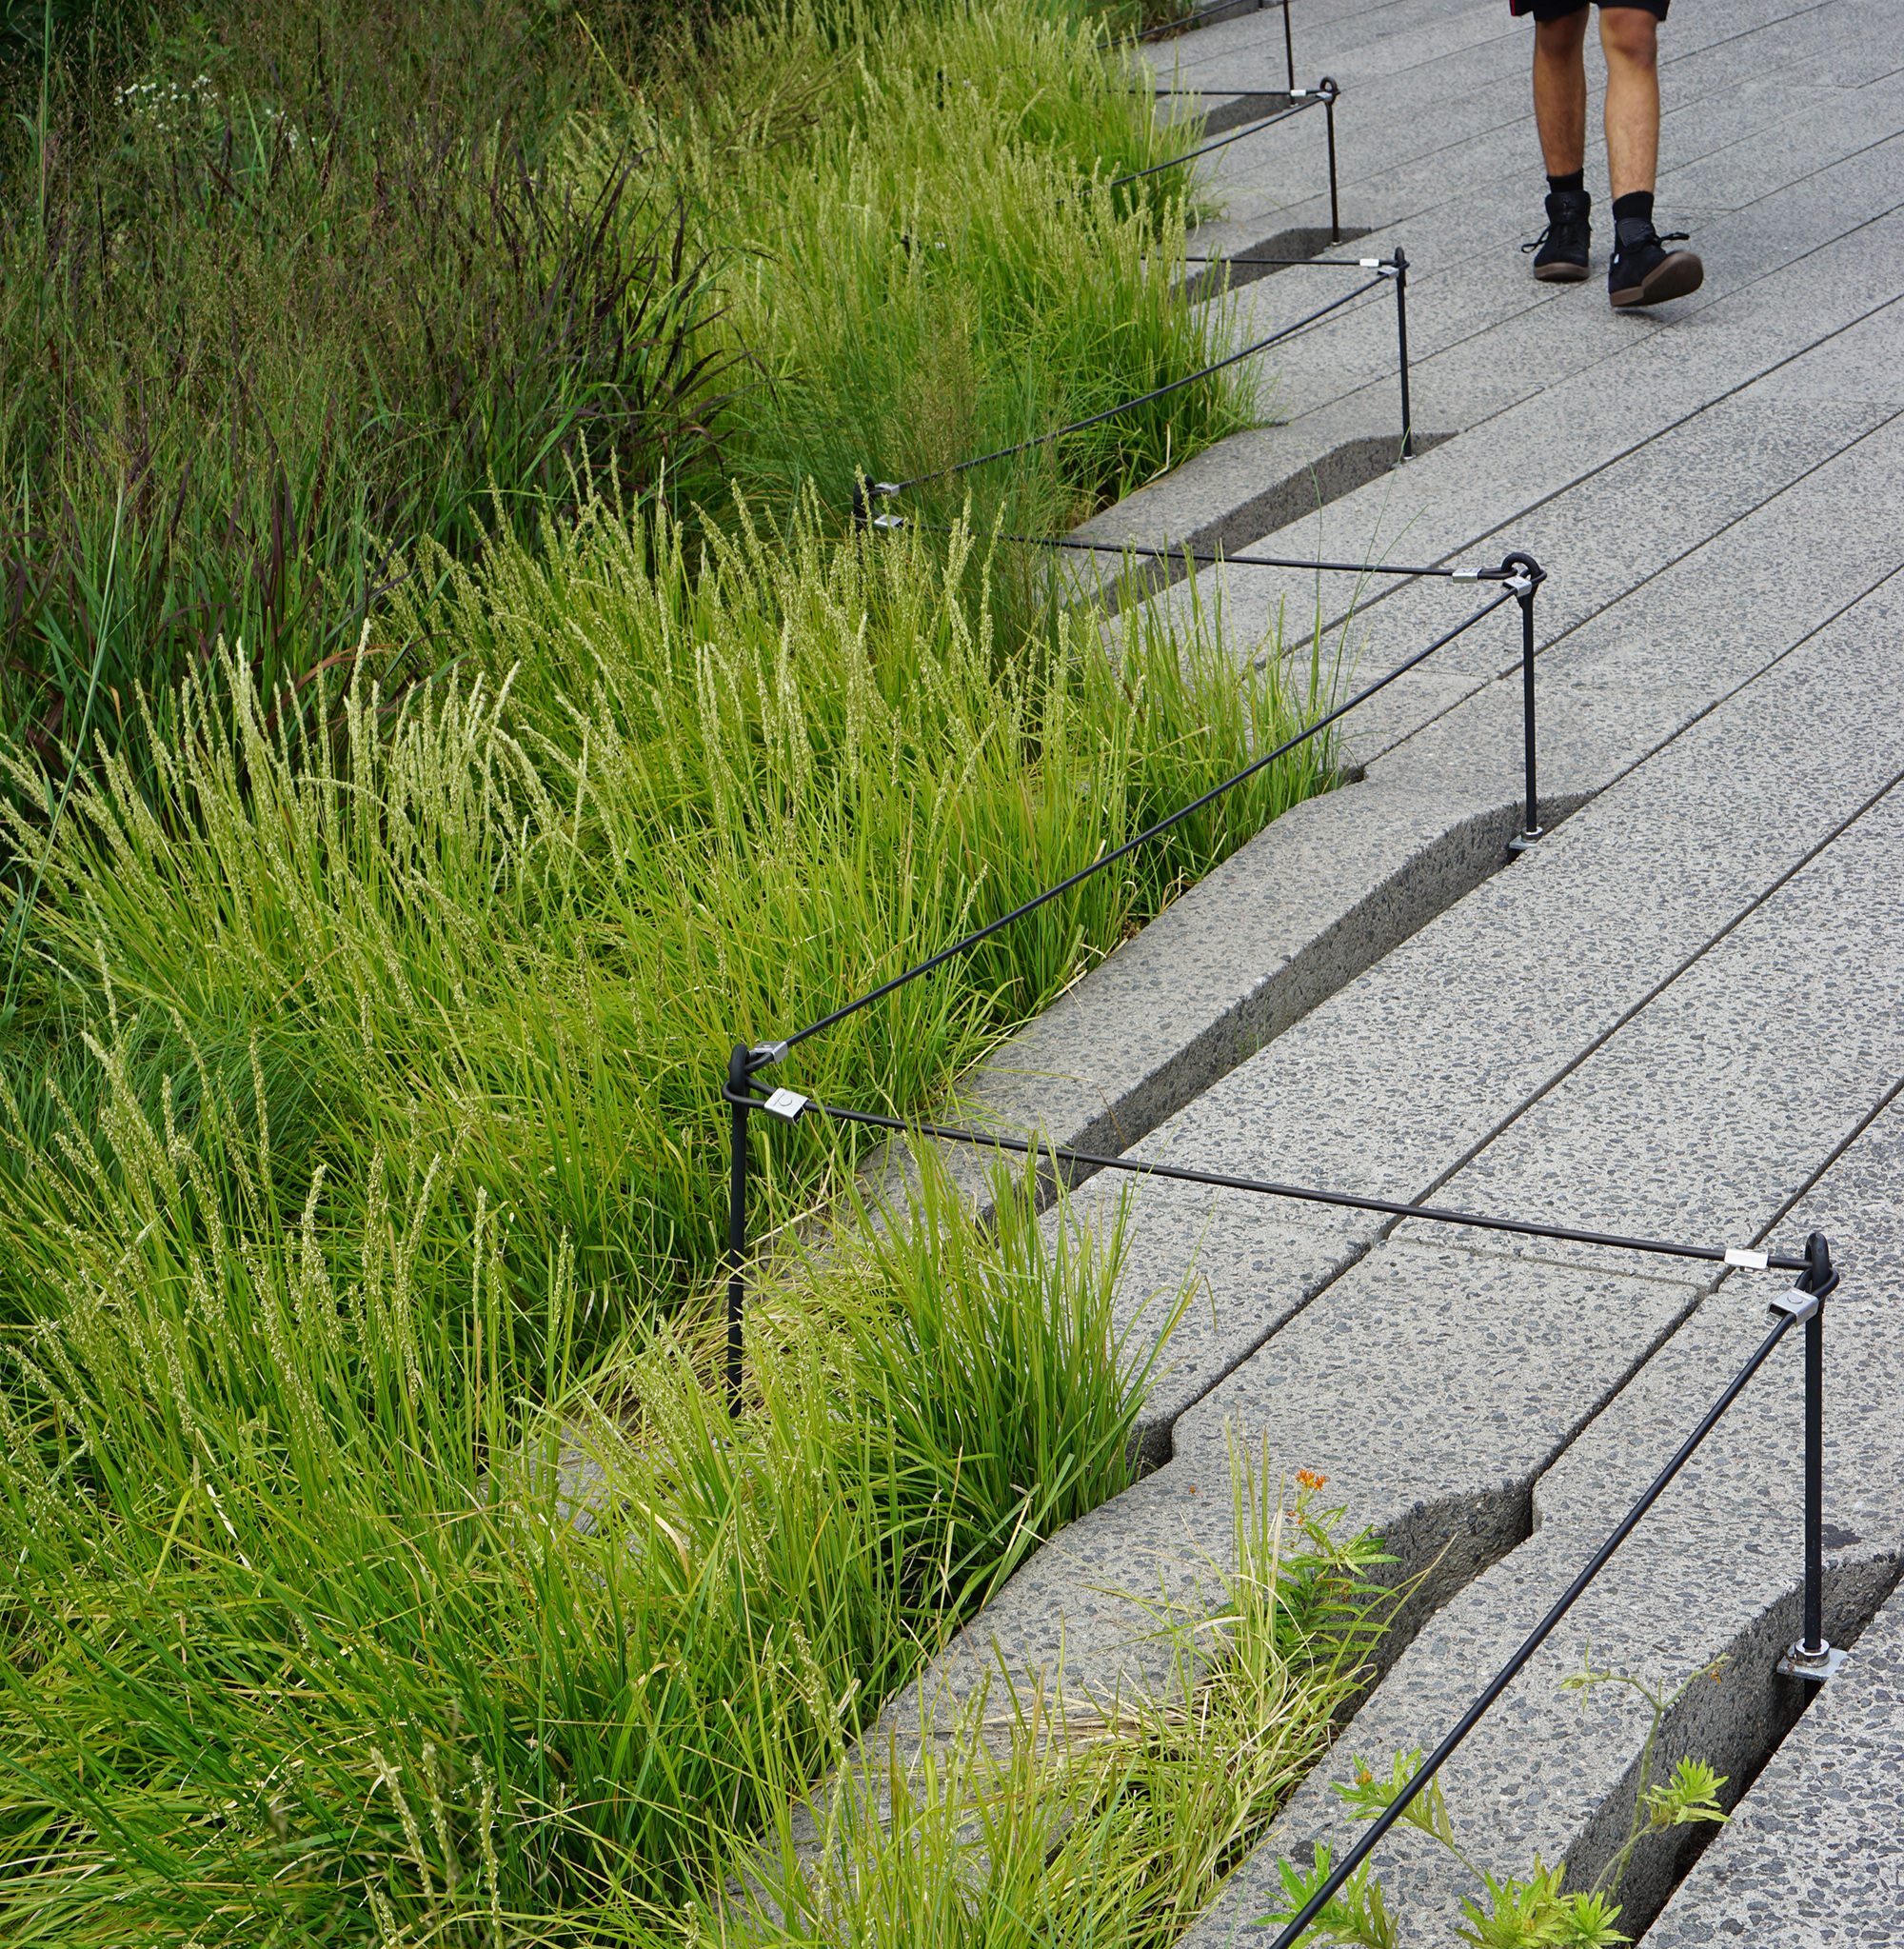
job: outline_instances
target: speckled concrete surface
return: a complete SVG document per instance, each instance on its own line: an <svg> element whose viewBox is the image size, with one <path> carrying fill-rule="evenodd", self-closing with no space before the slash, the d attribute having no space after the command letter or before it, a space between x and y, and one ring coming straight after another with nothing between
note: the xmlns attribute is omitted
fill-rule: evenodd
<svg viewBox="0 0 1904 1949"><path fill-rule="evenodd" d="M1658 1766L1690 1753L1729 1775L1726 1804L1799 1707L1802 1693L1771 1669L1797 1631L1802 1541L1800 1349L1791 1333L1727 1418L1443 1772L1448 1798L1470 1852L1494 1873L1526 1872L1535 1852L1568 1862L1571 1885L1591 1885L1625 1831L1648 1717L1632 1700L1602 1691L1587 1713L1557 1688L1582 1658L1675 1685L1722 1653L1729 1661L1716 1681L1700 1681L1665 1723ZM1358 1753L1384 1764L1394 1751L1432 1747L1636 1496L1766 1332L1765 1298L1784 1283L1777 1274L1735 1274L1651 1360L1534 1487L1535 1536L1461 1592L1424 1630L1188 1940L1199 1949L1261 1949L1275 1932L1255 1925L1271 1902L1279 1856L1308 1860L1314 1840L1354 1844L1329 1788ZM1894 1684L1899 1601L1856 1643L1837 1703L1811 1709L1646 1940L1787 1945L1885 1940L1904 1911L1865 1905L1861 1892L1898 1886L1897 1755L1904 1750L1904 1694ZM1826 1308L1826 1636L1844 1644L1894 1585L1904 1555L1904 1336L1903 1101L1880 1107L1771 1234L1775 1250L1797 1250L1810 1229L1829 1228L1847 1281ZM1384 1885L1406 1906L1405 1941L1439 1941L1472 1882L1406 1829L1379 1851ZM1630 1935L1658 1911L1688 1851L1642 1848L1620 1890ZM1835 1904L1833 1861L1860 1863ZM1830 1777L1831 1798L1813 1800L1807 1784Z"/></svg>
<svg viewBox="0 0 1904 1949"><path fill-rule="evenodd" d="M1743 1943L1789 1949L1848 1949L1848 1945L1904 1943L1904 1595L1894 1595L1854 1643L1847 1668L1819 1694L1655 1923L1646 1941L1662 1949ZM1828 1324L1828 1349L1836 1342L1842 1318L1869 1314L1894 1335L1904 1293L1904 1109L1894 1106L1841 1161L1808 1202L1808 1214L1839 1226L1843 1243L1855 1242L1857 1273ZM1898 1402L1882 1402L1866 1438L1882 1460L1886 1431L1894 1435ZM1840 1535L1862 1527L1870 1516L1840 1504L1826 1510ZM1830 1413L1841 1440L1850 1415L1835 1398ZM1870 1512L1890 1521L1888 1500Z"/></svg>
<svg viewBox="0 0 1904 1949"><path fill-rule="evenodd" d="M1694 1221L1680 1194L1691 1182L1697 1222L1738 1243L1742 1216L1716 1194L1756 1198L1786 1117L1717 1095L1719 1052L1747 1085L1812 1095L1763 1065L1781 1051L1805 1062L1805 1024L1871 1018L1866 1049L1829 1048L1823 1067L1861 1061L1861 1088L1879 1087L1904 1061L1896 1010L1869 1008L1894 967L1896 891L1885 865L1899 839L1895 798L1870 805L1904 772L1904 679L1892 649L1904 629L1898 599L1881 590L1821 630L1562 825L1534 855L1481 887L1200 1096L1133 1154L1330 1189L1488 1206L1602 1228L1676 1230ZM1282 1203L1218 1228L1206 1214L1236 1210L1239 1193L1206 1204L1181 1186L1139 1188L1124 1314L1196 1268L1197 1288L1146 1415L1166 1425L1316 1293L1331 1238L1342 1265L1376 1233L1375 1221ZM1735 1046L1729 1015L1741 992L1790 1004L1786 1034ZM1697 1113L1720 1120L1684 1173L1661 1167L1658 1140L1633 1152L1627 1135L1642 1124L1683 1144ZM1814 986L1804 921L1844 908L1846 952ZM1566 1179L1557 1171L1571 1129L1600 1132ZM1679 1074L1656 1039L1683 1033L1697 1064ZM1871 885L1852 898L1837 881L1838 861L1861 865ZM1802 1121L1783 1135L1794 1157L1806 1155ZM1688 834L1727 832L1725 846L1688 844Z"/></svg>
<svg viewBox="0 0 1904 1949"><path fill-rule="evenodd" d="M1904 0L1759 0L1668 24L1662 214L1695 211L1710 281L1696 300L1639 319L1611 315L1600 291L1534 288L1511 233L1538 228L1524 33L1493 0L1433 10L1322 0L1299 12L1298 63L1343 81L1344 217L1409 248L1419 421L1464 429L1438 450L1279 534L1278 552L1395 547L1418 560L1492 560L1525 537L1555 575L1541 598L1542 779L1576 810L1530 857L1497 872L1519 780L1511 626L1395 689L1352 750L1367 778L1279 822L967 1084L970 1114L1078 1143L1247 1174L1724 1243L1832 1230L1849 1281L1831 1307L1830 1631L1851 1636L1885 1599L1904 1550L1895 1093L1903 1081L1904 620L1894 483L1904 463ZM1155 1472L1044 1546L882 1724L878 1740L934 1738L997 1672L1101 1697L1160 1675L1140 1596L1207 1594L1229 1553L1231 1462L1242 1446L1275 1475L1314 1468L1414 1571L1439 1562L1338 1759L1433 1743L1763 1335L1768 1279L1372 1219L1151 1183L1137 1188L1121 1322L1191 1283L1144 1429ZM1623 1831L1644 1724L1627 1698L1602 1692L1583 1714L1555 1689L1590 1640L1596 1659L1669 1680L1728 1656L1669 1720L1663 1757L1696 1751L1742 1781L1794 1716L1771 1665L1796 1629L1796 1347L1769 1366L1450 1772L1455 1813L1490 1867L1525 1871L1536 1849L1590 1880ZM1394 409L1384 318L1374 308L1339 334L1307 333L1286 366L1280 426L1206 456L1106 518L1106 532L1226 519L1291 456L1378 431ZM1200 1949L1254 1941L1278 1848L1344 1832L1319 1774L1191 1936ZM1234 240L1317 218L1313 172L1292 190L1273 135L1225 150ZM1207 29L1175 51L1215 87L1277 85L1279 17ZM1462 1880L1402 1839L1386 1858L1411 1941L1443 1940ZM1423 640L1448 591L1414 585L1367 604L1354 638L1371 672ZM1315 608L1316 581L1230 570L1227 626L1249 654L1279 593ZM1686 1857L1641 1850L1622 1890L1630 1929L1660 1908ZM1239 329L1296 304L1289 275L1240 293ZM1073 1219L1090 1224L1123 1185L1097 1178L1075 1194Z"/></svg>
<svg viewBox="0 0 1904 1949"><path fill-rule="evenodd" d="M1733 1817L1660 1915L1645 1939L1653 1949L1731 1949L1738 1943L1779 1949L1850 1949L1904 1943L1904 1598L1894 1596L1857 1641L1852 1662L1808 1710Z"/></svg>

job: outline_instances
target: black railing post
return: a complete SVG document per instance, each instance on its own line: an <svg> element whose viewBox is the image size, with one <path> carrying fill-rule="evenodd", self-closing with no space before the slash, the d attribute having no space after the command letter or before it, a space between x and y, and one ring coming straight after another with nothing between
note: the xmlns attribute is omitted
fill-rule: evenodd
<svg viewBox="0 0 1904 1949"><path fill-rule="evenodd" d="M1403 461L1412 456L1412 419L1407 332L1406 288L1408 262L1401 247L1398 245L1392 255L1393 275L1396 288L1400 398L1402 428L1400 457Z"/></svg>
<svg viewBox="0 0 1904 1949"><path fill-rule="evenodd" d="M1780 1674L1819 1684L1834 1676L1844 1664L1846 1653L1833 1648L1823 1634L1822 1612L1824 1396L1824 1301L1836 1287L1840 1279L1831 1261L1829 1243L1823 1234L1812 1233L1806 1243L1806 1269L1791 1292L1774 1302L1773 1310L1802 1319L1805 1329L1804 1425L1804 1574L1802 1635L1776 1666Z"/></svg>
<svg viewBox="0 0 1904 1949"><path fill-rule="evenodd" d="M728 1267L726 1380L730 1417L738 1418L741 1412L744 1291L744 1265L746 1247L745 1205L747 1186L748 1105L738 1099L746 1096L750 1070L748 1046L735 1045L727 1069L727 1092L730 1108L729 1211L726 1259Z"/></svg>
<svg viewBox="0 0 1904 1949"><path fill-rule="evenodd" d="M1336 102L1340 90L1332 77L1324 76L1319 85L1319 91L1322 94L1326 115L1332 229L1332 243L1341 242L1339 220L1335 120ZM1292 90L1294 86L1292 66Z"/></svg>
<svg viewBox="0 0 1904 1949"><path fill-rule="evenodd" d="M1523 743L1525 784L1524 824L1520 834L1509 842L1510 850L1517 853L1528 849L1544 835L1538 817L1535 686L1535 597L1546 574L1531 556L1518 552L1508 555L1501 564L1503 572L1518 570L1507 585L1514 589L1521 613L1522 638Z"/></svg>
<svg viewBox="0 0 1904 1949"><path fill-rule="evenodd" d="M1290 20L1289 0L1282 0L1282 11L1285 33L1285 44L1289 90L1293 94L1296 85L1292 37Z"/></svg>
<svg viewBox="0 0 1904 1949"><path fill-rule="evenodd" d="M1828 1649L1822 1628L1823 1316L1822 1303L1805 1323L1805 1584L1803 1632L1798 1650L1806 1658L1821 1658Z"/></svg>

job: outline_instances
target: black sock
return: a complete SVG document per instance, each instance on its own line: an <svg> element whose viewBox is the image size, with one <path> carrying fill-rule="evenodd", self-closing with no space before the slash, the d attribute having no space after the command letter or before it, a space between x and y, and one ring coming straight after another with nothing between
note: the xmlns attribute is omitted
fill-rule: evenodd
<svg viewBox="0 0 1904 1949"><path fill-rule="evenodd" d="M1579 192L1584 191L1584 170L1580 169L1565 175L1548 175L1547 180L1550 193Z"/></svg>
<svg viewBox="0 0 1904 1949"><path fill-rule="evenodd" d="M1653 216L1655 197L1653 192L1632 191L1615 199L1611 209L1616 223L1631 219L1643 220L1650 223Z"/></svg>

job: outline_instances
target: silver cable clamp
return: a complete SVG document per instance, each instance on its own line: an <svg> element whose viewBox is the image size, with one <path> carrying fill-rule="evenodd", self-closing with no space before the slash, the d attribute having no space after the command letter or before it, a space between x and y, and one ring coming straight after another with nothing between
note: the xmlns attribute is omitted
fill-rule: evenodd
<svg viewBox="0 0 1904 1949"><path fill-rule="evenodd" d="M1817 1314L1822 1303L1821 1297L1798 1286L1795 1286L1769 1301L1769 1311L1775 1315L1787 1315L1795 1323L1804 1323Z"/></svg>

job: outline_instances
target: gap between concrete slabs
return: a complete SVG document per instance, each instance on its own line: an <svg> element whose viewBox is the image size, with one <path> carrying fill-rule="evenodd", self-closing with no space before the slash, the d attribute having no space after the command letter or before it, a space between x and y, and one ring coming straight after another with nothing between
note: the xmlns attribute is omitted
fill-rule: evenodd
<svg viewBox="0 0 1904 1949"><path fill-rule="evenodd" d="M1904 1943L1904 1596L1894 1593L1856 1642L1849 1665L1815 1700L1653 1925L1647 1940L1665 1949L1763 1940L1774 1927L1782 1949ZM1897 1192L1904 1166L1904 1112L1894 1104L1832 1173L1816 1203L1855 1244L1857 1271L1836 1306L1875 1310L1895 1342L1904 1294L1904 1204ZM1868 1543L1863 1512L1835 1496L1828 1506L1827 1546L1843 1553ZM1896 1422L1895 1396L1863 1436L1881 1440ZM1828 1359L1840 1323L1835 1316L1827 1326ZM1833 1425L1845 1442L1844 1419L1834 1402Z"/></svg>
<svg viewBox="0 0 1904 1949"><path fill-rule="evenodd" d="M1589 1651L1596 1669L1628 1669L1673 1686L1723 1657L1716 1681L1695 1683L1664 1721L1651 1777L1659 1780L1682 1756L1704 1760L1728 1778L1721 1803L1750 1815L1768 1780L1775 1820L1717 1838L1719 1899L1702 1863L1661 1919L1671 1943L1717 1940L1713 1922L1754 1900L1758 1919L1748 1939L1794 1945L1866 1939L1873 1914L1831 1898L1811 1859L1775 1838L1785 1821L1807 1817L1834 1835L1841 1859L1855 1828L1867 1847L1883 1833L1894 1781L1858 1807L1850 1781L1832 1806L1794 1807L1785 1756L1750 1785L1806 1703L1805 1691L1772 1669L1797 1633L1801 1543L1801 1354L1795 1342L1780 1348L1693 1462L1443 1773L1454 1823L1470 1853L1494 1874L1527 1874L1536 1853L1565 1865L1570 1888L1591 1886L1627 1833L1650 1717L1627 1695L1600 1693L1586 1712L1558 1687ZM1767 1330L1762 1302L1779 1282L1768 1274L1729 1279L1534 1486L1535 1537L1481 1576L1429 1623L1344 1734L1333 1761L1311 1777L1184 1943L1191 1949L1267 1942L1259 1919L1279 1900L1278 1859L1307 1864L1317 1840L1340 1851L1358 1838L1323 1776L1342 1779L1358 1755L1384 1773L1391 1754L1432 1745L1560 1589ZM1896 1488L1904 1444L1895 1406L1904 1380L1897 1327L1904 1311L1894 1161L1904 1121L1895 1087L1779 1220L1772 1243L1795 1251L1810 1229L1829 1229L1851 1279L1827 1307L1827 1638L1854 1650L1848 1682L1869 1739L1894 1746L1904 1720L1894 1700L1861 1691L1864 1626L1895 1587L1904 1552ZM1423 1839L1402 1828L1378 1852L1383 1884L1404 1907L1404 1941L1445 1941L1461 1898L1480 1891ZM1659 1911L1711 1831L1675 1832L1644 1843L1620 1889L1622 1931L1636 1937ZM1851 1934L1805 1928L1806 1914L1763 1906L1769 1882L1824 1896ZM1855 1778L1856 1743L1839 1753Z"/></svg>

